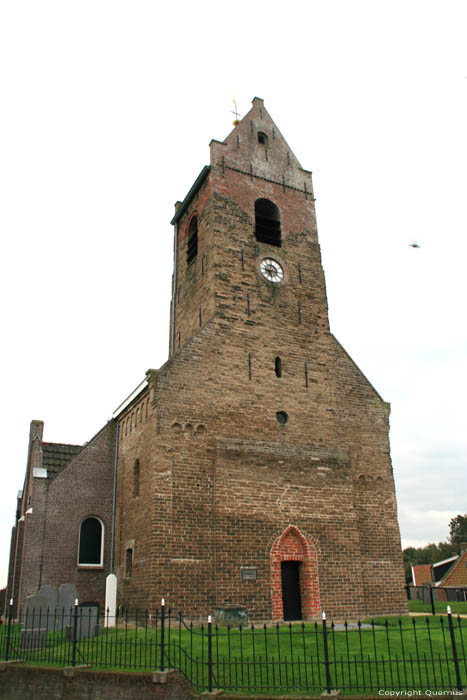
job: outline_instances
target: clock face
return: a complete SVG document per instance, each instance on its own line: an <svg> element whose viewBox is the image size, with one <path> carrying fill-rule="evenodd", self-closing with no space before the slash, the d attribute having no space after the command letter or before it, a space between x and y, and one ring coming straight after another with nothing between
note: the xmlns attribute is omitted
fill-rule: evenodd
<svg viewBox="0 0 467 700"><path fill-rule="evenodd" d="M260 269L263 276L269 281L275 283L280 283L284 276L284 272L282 266L275 260L270 258L266 258L261 261L260 265Z"/></svg>

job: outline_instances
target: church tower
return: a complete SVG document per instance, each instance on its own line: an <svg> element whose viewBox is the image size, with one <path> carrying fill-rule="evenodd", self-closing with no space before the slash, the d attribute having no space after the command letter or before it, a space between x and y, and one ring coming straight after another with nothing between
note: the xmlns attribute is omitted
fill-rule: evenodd
<svg viewBox="0 0 467 700"><path fill-rule="evenodd" d="M192 619L232 605L246 608L251 619L310 619L324 609L335 618L406 611L401 550L388 436L389 408L330 332L324 275L320 258L311 172L303 169L258 97L250 110L223 142L210 142L210 165L204 167L185 199L177 203L174 219L174 269L171 308L169 361L159 370L150 370L143 385L116 416L119 437L115 535L115 559L122 605L152 607L163 598Z"/></svg>

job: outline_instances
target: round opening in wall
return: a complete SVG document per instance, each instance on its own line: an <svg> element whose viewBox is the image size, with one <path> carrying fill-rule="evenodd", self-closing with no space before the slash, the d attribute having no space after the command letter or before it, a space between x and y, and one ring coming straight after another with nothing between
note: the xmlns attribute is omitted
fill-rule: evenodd
<svg viewBox="0 0 467 700"><path fill-rule="evenodd" d="M288 416L286 412L282 411L280 411L276 413L276 417L279 424L284 425L286 424L288 420Z"/></svg>

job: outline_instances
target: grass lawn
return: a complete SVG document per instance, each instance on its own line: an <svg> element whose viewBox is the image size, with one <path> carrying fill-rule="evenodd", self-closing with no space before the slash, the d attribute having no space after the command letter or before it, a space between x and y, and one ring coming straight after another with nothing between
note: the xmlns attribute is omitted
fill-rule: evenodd
<svg viewBox="0 0 467 700"><path fill-rule="evenodd" d="M456 685L450 634L446 616L375 619L373 625L343 629L327 624L328 668L333 686L354 694L382 689L450 689ZM212 660L213 686L236 692L304 694L319 694L326 685L325 647L322 624L307 623L241 630L222 628L212 630ZM91 664L94 668L143 670L150 671L161 667L161 629L154 627L135 628L129 625L118 629L103 629L97 638L78 642L75 651L76 664ZM176 625L165 629L164 667L180 669L199 691L208 687L208 640L207 627L190 629ZM74 648L63 632L49 632L46 648L28 651L20 648L19 625L13 625L9 658L21 658L31 663L53 665L70 665ZM467 644L467 621L453 619L457 654L461 659L462 682L467 686L467 668L464 648ZM0 631L0 659L5 657L6 625Z"/></svg>
<svg viewBox="0 0 467 700"><path fill-rule="evenodd" d="M453 614L467 614L467 601L434 601L435 611L441 613L446 613L448 604L450 606ZM408 600L409 612L424 612L431 613L431 604L426 604L422 601L416 600Z"/></svg>

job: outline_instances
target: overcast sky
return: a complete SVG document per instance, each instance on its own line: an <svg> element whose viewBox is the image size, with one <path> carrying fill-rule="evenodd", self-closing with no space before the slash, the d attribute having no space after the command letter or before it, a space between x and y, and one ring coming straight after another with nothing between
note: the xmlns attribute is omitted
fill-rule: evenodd
<svg viewBox="0 0 467 700"><path fill-rule="evenodd" d="M80 443L91 439L151 367L157 368L167 360L173 204L183 198L208 158L210 139L223 140L232 128L233 97L242 116L250 109L252 97L259 95L304 168L313 170L319 234L326 277L332 331L391 407L391 442L403 547L447 539L449 518L466 511L466 365L467 151L467 4L463 1L262 1L157 3L137 0L26 1L4 0L0 3L0 198L2 336L1 389L2 487L0 491L0 586L5 583L17 491L23 486L30 419L45 420L45 441Z"/></svg>

